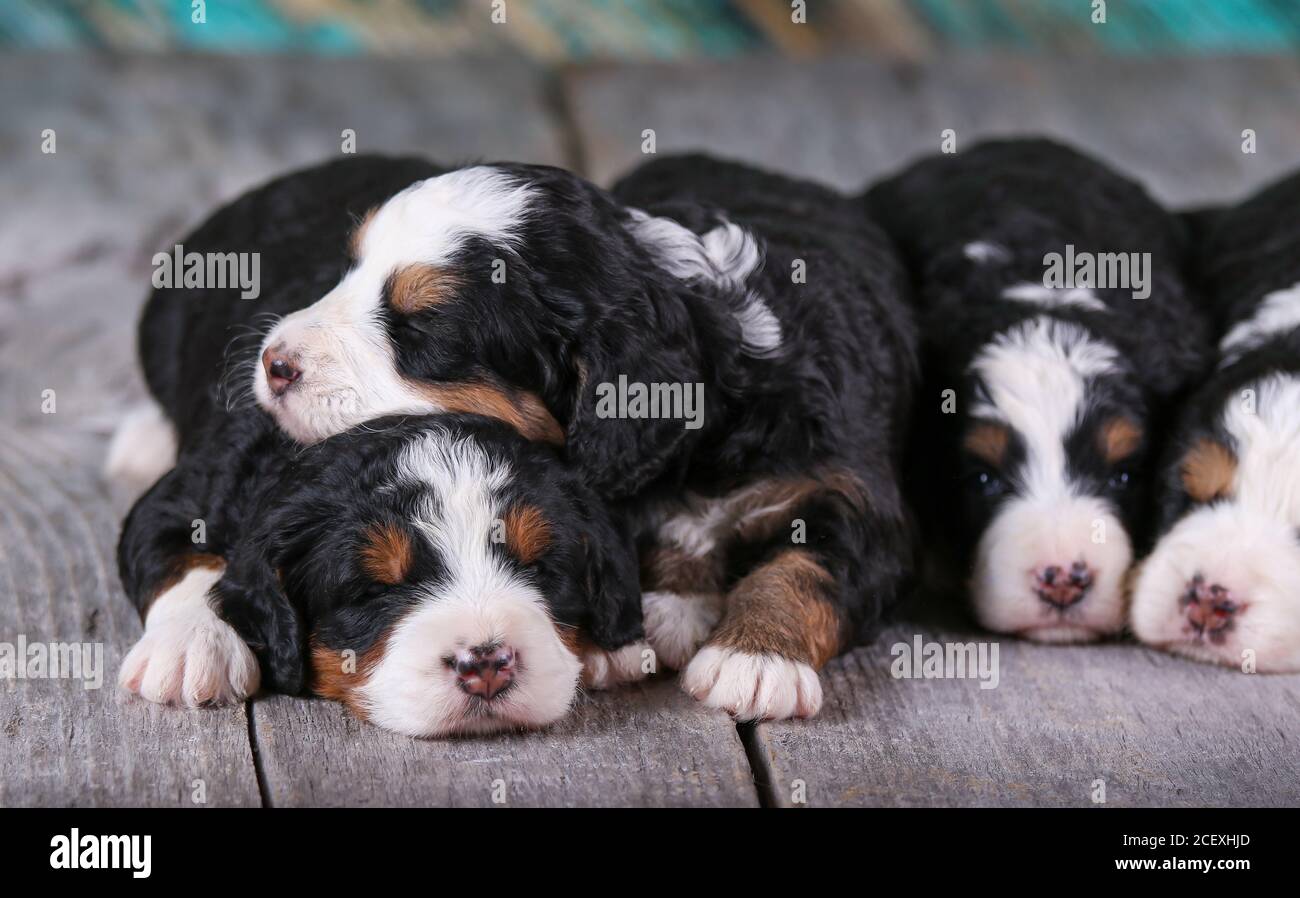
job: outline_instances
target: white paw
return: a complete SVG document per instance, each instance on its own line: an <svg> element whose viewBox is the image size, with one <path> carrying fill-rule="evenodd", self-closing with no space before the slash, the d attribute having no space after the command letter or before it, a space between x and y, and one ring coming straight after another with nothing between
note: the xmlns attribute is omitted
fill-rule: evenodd
<svg viewBox="0 0 1300 898"><path fill-rule="evenodd" d="M120 686L153 702L193 707L237 703L257 691L260 680L258 664L252 652L240 636L211 609L207 592L221 577L221 570L195 568L186 573L179 582L156 599L147 616L145 633L124 659L118 678Z"/></svg>
<svg viewBox="0 0 1300 898"><path fill-rule="evenodd" d="M809 665L772 654L755 655L716 646L707 646L698 652L682 675L682 688L706 705L726 710L739 720L780 719L815 716L822 704L822 691L818 675Z"/></svg>
<svg viewBox="0 0 1300 898"><path fill-rule="evenodd" d="M583 651L581 660L583 665L581 681L584 686L593 689L607 689L625 683L643 680L647 675L644 662L646 652L651 650L645 641L630 644L614 651L607 651L592 647Z"/></svg>
<svg viewBox="0 0 1300 898"><path fill-rule="evenodd" d="M175 466L177 450L177 439L174 427L161 408L150 400L128 411L115 432L109 446L103 474L106 480L134 494L140 494Z"/></svg>
<svg viewBox="0 0 1300 898"><path fill-rule="evenodd" d="M663 591L652 591L643 595L644 624L648 641L662 666L676 670L682 670L712 633L720 620L723 606L723 596L716 594L681 594Z"/></svg>

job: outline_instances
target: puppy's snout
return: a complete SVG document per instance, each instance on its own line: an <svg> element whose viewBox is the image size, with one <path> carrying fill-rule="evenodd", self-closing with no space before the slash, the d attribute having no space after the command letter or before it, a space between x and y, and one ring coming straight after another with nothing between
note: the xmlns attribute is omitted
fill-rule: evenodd
<svg viewBox="0 0 1300 898"><path fill-rule="evenodd" d="M1199 638L1221 643L1243 606L1229 589L1217 583L1209 582L1201 573L1197 573L1188 583L1179 603L1186 620L1188 630Z"/></svg>
<svg viewBox="0 0 1300 898"><path fill-rule="evenodd" d="M301 377L301 371L294 363L286 352L283 344L277 344L273 347L269 347L262 353L262 363L266 373L268 386L274 395L280 395Z"/></svg>
<svg viewBox="0 0 1300 898"><path fill-rule="evenodd" d="M467 693L487 699L491 699L501 694L511 686L515 679L517 660L515 651L511 647L502 645L482 645L457 652L452 663L460 688Z"/></svg>
<svg viewBox="0 0 1300 898"><path fill-rule="evenodd" d="M1095 579L1095 572L1083 561L1076 561L1067 568L1059 565L1050 565L1040 568L1034 572L1036 595L1043 601L1059 609L1065 609L1081 601L1092 587Z"/></svg>

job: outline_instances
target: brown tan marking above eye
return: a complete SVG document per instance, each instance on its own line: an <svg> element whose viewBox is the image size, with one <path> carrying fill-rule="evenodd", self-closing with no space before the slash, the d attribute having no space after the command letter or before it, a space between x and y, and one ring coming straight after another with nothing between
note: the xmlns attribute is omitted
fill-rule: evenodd
<svg viewBox="0 0 1300 898"><path fill-rule="evenodd" d="M508 424L528 440L562 446L565 441L563 430L537 395L528 392L512 391L485 383L470 382L461 384L415 384L430 400L448 411L476 414L494 418Z"/></svg>
<svg viewBox="0 0 1300 898"><path fill-rule="evenodd" d="M1005 458L1010 438L1008 429L1005 425L989 422L981 422L973 425L967 432L962 444L966 450L994 468L1000 468Z"/></svg>
<svg viewBox="0 0 1300 898"><path fill-rule="evenodd" d="M388 286L391 307L400 314L410 315L447 301L458 284L455 276L444 269L431 265L409 265L397 270L390 278Z"/></svg>
<svg viewBox="0 0 1300 898"><path fill-rule="evenodd" d="M349 252L353 260L359 260L361 256L361 249L365 234L379 207L375 206L368 210L354 229L349 239Z"/></svg>
<svg viewBox="0 0 1300 898"><path fill-rule="evenodd" d="M1109 419L1102 426L1099 433L1100 446L1105 460L1111 464L1121 461L1136 452L1142 442L1142 432L1139 426L1129 418L1120 416Z"/></svg>
<svg viewBox="0 0 1300 898"><path fill-rule="evenodd" d="M541 511L537 507L524 505L511 507L504 516L504 524L506 545L509 551L524 564L533 564L549 547L552 538L550 526Z"/></svg>
<svg viewBox="0 0 1300 898"><path fill-rule="evenodd" d="M1199 502L1206 502L1231 496L1236 472L1237 462L1233 453L1221 443L1209 438L1200 438L1184 457L1181 466L1181 475L1184 488L1190 497Z"/></svg>
<svg viewBox="0 0 1300 898"><path fill-rule="evenodd" d="M405 531L393 524L373 525L367 532L361 550L362 564L367 573L377 582L389 585L396 585L404 581L411 567L413 554L411 539Z"/></svg>

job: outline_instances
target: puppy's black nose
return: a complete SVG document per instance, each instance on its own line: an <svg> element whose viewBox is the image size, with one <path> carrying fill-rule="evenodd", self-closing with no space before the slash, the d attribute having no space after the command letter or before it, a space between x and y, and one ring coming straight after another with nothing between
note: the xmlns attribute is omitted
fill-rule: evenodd
<svg viewBox="0 0 1300 898"><path fill-rule="evenodd" d="M1082 600L1093 585L1095 574L1084 561L1076 561L1068 569L1055 565L1049 565L1035 572L1035 592L1041 600L1059 609L1065 609Z"/></svg>
<svg viewBox="0 0 1300 898"><path fill-rule="evenodd" d="M508 646L498 645L484 645L456 652L453 665L460 688L469 694L491 699L505 691L513 684L516 672L516 656L514 650Z"/></svg>
<svg viewBox="0 0 1300 898"><path fill-rule="evenodd" d="M301 377L301 371L297 368L284 356L281 346L267 348L262 355L262 362L266 373L268 385L274 395L281 395L293 383Z"/></svg>
<svg viewBox="0 0 1300 898"><path fill-rule="evenodd" d="M1237 616L1244 606L1230 590L1220 584L1208 582L1202 574L1198 573L1188 583L1179 603L1187 622L1186 630L1202 639L1218 644L1223 642L1231 629Z"/></svg>

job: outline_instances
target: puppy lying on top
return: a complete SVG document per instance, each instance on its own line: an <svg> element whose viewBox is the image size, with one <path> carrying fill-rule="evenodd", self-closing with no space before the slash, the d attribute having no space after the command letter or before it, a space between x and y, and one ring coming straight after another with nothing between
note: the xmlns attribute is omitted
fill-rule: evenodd
<svg viewBox="0 0 1300 898"><path fill-rule="evenodd" d="M1049 642L1082 642L1118 632L1125 624L1124 579L1144 536L1153 442L1168 400L1194 380L1207 362L1206 327L1179 275L1188 250L1182 222L1159 207L1138 185L1067 147L1040 139L987 142L960 153L927 158L869 190L866 204L898 241L919 283L923 319L925 384L917 417L914 481L927 519L962 560L977 620L989 629Z"/></svg>
<svg viewBox="0 0 1300 898"><path fill-rule="evenodd" d="M412 735L433 736L547 724L565 714L580 679L597 686L641 676L641 613L634 546L625 529L613 525L602 502L545 444L528 442L508 422L467 414L378 419L305 448L286 438L260 408L218 392L231 333L264 312L282 314L308 304L347 268L347 243L359 213L433 168L423 162L358 160L324 166L273 182L221 209L183 242L187 252L261 252L261 303L239 299L238 289L157 289L146 308L140 330L144 373L166 419L136 419L113 446L110 473L172 464L168 434L179 436L179 456L173 468L131 510L118 548L125 590L146 614L146 632L122 664L120 683L148 699L194 706L240 700L263 685L292 694L308 688L383 726Z"/></svg>
<svg viewBox="0 0 1300 898"><path fill-rule="evenodd" d="M1300 671L1300 228L1295 215L1300 203L1300 175L1264 189L1241 205L1209 216L1196 254L1200 283L1218 317L1218 364L1213 374L1184 407L1161 477L1159 540L1135 578L1131 614L1132 630L1141 641L1195 658L1258 671Z"/></svg>
<svg viewBox="0 0 1300 898"><path fill-rule="evenodd" d="M563 447L563 457L636 531L646 551L649 637L663 665L684 668L684 685L694 696L743 718L812 715L822 702L817 670L832 656L867 633L903 586L911 565L911 541L898 483L899 444L917 365L902 272L886 239L845 200L822 188L722 162L694 158L654 162L610 194L561 169L504 163L413 175L408 162L361 160L282 182L283 200L314 189L330 190L345 170L389 185L406 175L408 188L378 198L350 236L350 258L328 277L312 262L315 302L295 291L294 312L267 327L256 367L245 372L258 402L290 437L308 445L380 415L470 411L499 419L530 439ZM232 312L215 310L186 329L221 334Z"/></svg>

